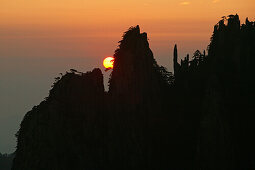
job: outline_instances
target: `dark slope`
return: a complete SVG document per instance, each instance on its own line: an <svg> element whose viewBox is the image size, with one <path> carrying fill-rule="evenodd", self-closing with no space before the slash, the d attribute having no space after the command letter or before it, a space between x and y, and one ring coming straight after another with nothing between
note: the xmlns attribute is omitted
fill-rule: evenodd
<svg viewBox="0 0 255 170"><path fill-rule="evenodd" d="M109 96L112 102L112 108L109 122L110 142L109 158L111 162L112 168L119 169L144 169L164 167L168 162L166 159L169 155L167 147L169 146L170 139L169 130L171 120L168 107L169 101L165 100L171 87L168 83L171 79L170 74L162 67L158 66L149 47L146 33L140 33L140 29L138 26L131 28L124 34L119 46L114 55L115 58L114 67L110 81Z"/></svg>
<svg viewBox="0 0 255 170"><path fill-rule="evenodd" d="M104 92L102 72L98 69L84 74L72 72L65 75L55 83L48 98L39 105L26 114L17 135L18 142L13 170L54 169L87 169L91 170L104 169L157 169L209 169L254 169L255 151L254 142L255 136L254 114L255 98L254 68L255 62L255 23L247 21L241 27L238 15L231 15L218 23L215 27L208 50L208 54L197 50L191 57L187 56L178 64L178 56L177 45L174 49L174 76L162 67L158 66L149 47L146 33L140 33L139 26L130 28L123 36L119 46L114 55L115 59L114 66L109 84L109 92Z"/></svg>
<svg viewBox="0 0 255 170"><path fill-rule="evenodd" d="M104 109L104 98L103 75L99 69L94 69L93 71L80 75L73 73L68 73L61 78L58 82L56 82L47 99L27 113L22 122L21 127L18 133L18 144L14 161L13 169L22 169L26 170L33 169L37 170L56 169L84 169L80 167L92 168L91 167L100 169L102 164L103 150L104 123L103 119Z"/></svg>
<svg viewBox="0 0 255 170"><path fill-rule="evenodd" d="M0 152L0 170L11 170L12 166L12 162L15 155L13 154L1 154Z"/></svg>
<svg viewBox="0 0 255 170"><path fill-rule="evenodd" d="M208 56L196 50L191 61L187 57L179 63L175 62L175 83L176 89L180 94L176 96L179 101L177 103L183 102L181 114L193 125L193 134L191 138L196 136L198 140L194 141L196 145L196 169L247 169L254 168L254 154L255 150L253 145L255 137L254 123L252 123L255 119L254 113L255 99L255 84L253 79L255 72L254 68L255 60L255 23L247 21L241 27L238 15L231 15L226 18L224 18L215 26L213 35L208 50ZM187 120L183 127L189 124Z"/></svg>

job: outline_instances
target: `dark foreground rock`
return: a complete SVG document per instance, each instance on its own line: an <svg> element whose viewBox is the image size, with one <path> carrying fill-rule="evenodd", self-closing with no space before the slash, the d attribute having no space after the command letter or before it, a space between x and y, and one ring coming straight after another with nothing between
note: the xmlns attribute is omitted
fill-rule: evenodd
<svg viewBox="0 0 255 170"><path fill-rule="evenodd" d="M91 72L80 73L73 70L58 79L51 90L48 98L25 115L17 134L18 142L13 170L43 170L86 169L91 170L114 169L128 170L135 169L155 170L170 169L203 169L207 170L246 169L255 168L255 139L255 126L253 122L255 118L255 81L254 77L255 53L255 24L247 19L245 24L241 25L237 15L229 15L225 25L222 19L215 27L207 53L196 50L191 60L188 54L179 64L177 46L175 46L173 59L174 65L174 75L161 66L157 64L149 47L147 33L140 33L139 26L130 28L124 35L114 55L115 60L114 67L109 83L109 92L104 92L103 75L99 69L95 69Z"/></svg>

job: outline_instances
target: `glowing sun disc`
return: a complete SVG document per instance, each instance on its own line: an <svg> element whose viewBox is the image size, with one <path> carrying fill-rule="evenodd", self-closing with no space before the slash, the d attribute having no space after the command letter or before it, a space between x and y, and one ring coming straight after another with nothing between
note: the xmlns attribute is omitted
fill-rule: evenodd
<svg viewBox="0 0 255 170"><path fill-rule="evenodd" d="M112 69L113 68L114 58L112 57L106 57L103 62L104 67L107 69Z"/></svg>

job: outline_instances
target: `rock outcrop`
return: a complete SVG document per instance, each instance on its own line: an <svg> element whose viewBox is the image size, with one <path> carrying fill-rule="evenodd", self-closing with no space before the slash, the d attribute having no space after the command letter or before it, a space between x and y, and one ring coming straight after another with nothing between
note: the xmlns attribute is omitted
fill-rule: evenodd
<svg viewBox="0 0 255 170"><path fill-rule="evenodd" d="M104 92L103 75L99 69L95 69L91 72L81 73L72 70L56 81L48 97L39 105L26 114L17 133L18 143L14 161L13 170L84 169L92 170L113 169L129 170L134 169L207 169L254 169L255 136L254 115L255 83L253 78L255 61L255 23L247 20L241 27L238 15L231 15L219 22L215 27L208 50L208 55L197 50L191 59L188 54L179 64L177 46L174 47L174 76L163 67L157 64L149 47L146 33L140 33L140 26L132 27L125 33L114 55L115 60L114 67L109 82L109 92ZM226 25L224 20L229 21Z"/></svg>
<svg viewBox="0 0 255 170"><path fill-rule="evenodd" d="M38 106L34 107L31 111L26 114L21 124L21 127L17 135L18 137L18 144L14 161L13 169L22 169L26 170L33 169L41 170L52 169L84 169L82 167L86 167L85 169L102 169L103 152L104 146L103 146L105 130L104 116L105 112L104 105L104 98L105 94L103 84L103 75L99 69L94 69L93 71L84 74L68 73L55 83L54 87L50 92L49 97Z"/></svg>
<svg viewBox="0 0 255 170"><path fill-rule="evenodd" d="M12 162L15 155L13 154L1 154L0 152L0 170L11 170L12 166Z"/></svg>
<svg viewBox="0 0 255 170"><path fill-rule="evenodd" d="M170 137L168 132L170 120L170 115L167 111L166 107L168 107L167 102L170 102L165 100L170 89L170 84L162 77L167 75L167 71L163 68L158 66L149 47L148 39L146 33L140 33L140 28L137 26L131 28L124 34L119 46L114 55L115 58L114 67L110 81L109 93L112 109L110 114L109 129L109 143L109 158L114 169L144 169L164 167L167 155L167 145L165 145ZM169 80L171 77L167 77Z"/></svg>

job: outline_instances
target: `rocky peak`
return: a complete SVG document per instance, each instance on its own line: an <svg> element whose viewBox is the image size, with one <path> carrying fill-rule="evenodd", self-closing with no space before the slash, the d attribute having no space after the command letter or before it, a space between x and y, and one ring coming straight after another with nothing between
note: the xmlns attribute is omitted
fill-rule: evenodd
<svg viewBox="0 0 255 170"><path fill-rule="evenodd" d="M146 33L140 33L139 25L135 27L131 27L128 31L124 33L123 38L120 42L119 47L115 52L114 57L115 59L114 66L111 78L110 83L109 93L114 96L126 96L134 102L141 102L142 98L142 95L157 89L158 88L157 71L158 66L153 56L153 54L149 47L149 45Z"/></svg>
<svg viewBox="0 0 255 170"><path fill-rule="evenodd" d="M86 73L72 72L68 72L60 79L56 81L54 86L51 90L49 95L49 99L60 100L66 102L71 102L81 100L89 100L94 97L93 95L97 94L102 93L104 92L103 77L103 75L100 69L97 68L92 71L90 71Z"/></svg>

